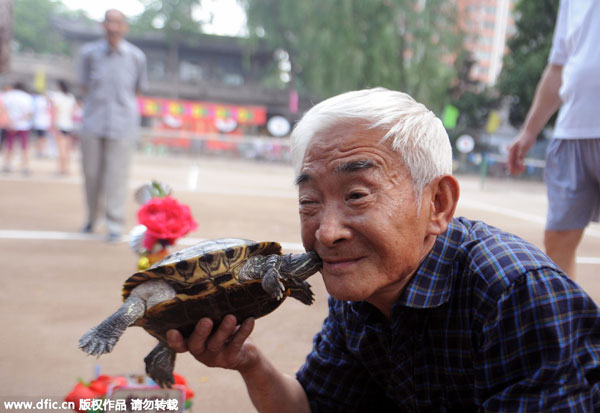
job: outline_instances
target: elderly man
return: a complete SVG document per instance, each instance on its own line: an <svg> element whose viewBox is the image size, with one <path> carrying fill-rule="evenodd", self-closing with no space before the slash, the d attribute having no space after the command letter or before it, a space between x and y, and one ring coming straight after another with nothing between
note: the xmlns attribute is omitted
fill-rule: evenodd
<svg viewBox="0 0 600 413"><path fill-rule="evenodd" d="M433 113L404 93L378 89L350 92L322 102L307 112L292 134L303 244L307 250L315 250L323 259L322 275L329 295L329 314L314 341L314 348L295 377L284 375L248 339L254 320L245 320L238 329L234 316L227 316L212 336L210 319L202 319L187 342L176 330L168 332L169 345L177 351L188 351L204 364L238 370L245 381L252 401L259 411L375 411L430 412L453 411L598 411L600 407L600 315L596 304L548 258L535 247L518 238L482 223L453 217L459 194L459 185L451 173L451 148L443 126Z"/></svg>
<svg viewBox="0 0 600 413"><path fill-rule="evenodd" d="M146 58L141 50L123 38L128 28L126 19L122 12L113 9L106 11L104 23L105 38L82 46L80 61L80 81L85 94L83 123L81 133L82 163L85 180L85 189L88 212L83 232L93 232L98 216L100 205L104 207L108 237L108 241L118 241L123 230L130 161L136 140L139 123L138 105L136 95L146 86Z"/></svg>

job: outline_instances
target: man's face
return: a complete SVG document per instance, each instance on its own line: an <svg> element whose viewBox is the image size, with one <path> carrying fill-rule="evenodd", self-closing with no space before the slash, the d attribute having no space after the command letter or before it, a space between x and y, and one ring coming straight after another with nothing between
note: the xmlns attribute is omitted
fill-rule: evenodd
<svg viewBox="0 0 600 413"><path fill-rule="evenodd" d="M125 17L120 12L116 11L109 11L106 15L103 24L106 34L107 39L112 47L116 47L127 31L128 26Z"/></svg>
<svg viewBox="0 0 600 413"><path fill-rule="evenodd" d="M380 142L382 134L376 130L370 130L354 125L345 125L330 129L314 136L308 147L298 178L301 233L304 246L307 250L316 250L323 260L322 275L329 294L340 300L357 301L366 300L376 305L382 300L394 300L431 248L436 237L428 232L428 219L431 209L430 202L423 202L419 213L410 173L404 165L398 153L393 151L389 142ZM427 186L423 191L425 200L431 191Z"/></svg>

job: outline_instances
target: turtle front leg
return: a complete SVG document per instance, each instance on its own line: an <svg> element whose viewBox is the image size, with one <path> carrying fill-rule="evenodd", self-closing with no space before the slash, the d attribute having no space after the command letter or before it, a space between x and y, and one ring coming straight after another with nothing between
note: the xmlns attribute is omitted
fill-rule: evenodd
<svg viewBox="0 0 600 413"><path fill-rule="evenodd" d="M162 388L168 387L169 389L174 383L174 379L173 372L175 363L176 353L163 342L159 342L149 354L144 359L146 366L146 373Z"/></svg>
<svg viewBox="0 0 600 413"><path fill-rule="evenodd" d="M272 297L278 300L281 300L286 289L281 280L282 278L278 271L274 268L269 268L264 275L262 279L262 286L265 291Z"/></svg>
<svg viewBox="0 0 600 413"><path fill-rule="evenodd" d="M263 289L272 297L278 300L282 299L286 289L282 282L282 277L279 270L281 265L282 259L280 255L271 255L267 256L256 256L250 257L241 269L238 276L240 281L261 280Z"/></svg>
<svg viewBox="0 0 600 413"><path fill-rule="evenodd" d="M134 323L138 319L143 316L146 308L145 300L136 296L130 296L116 312L107 318L98 325L92 328L79 339L79 346L86 354L98 356L102 354L111 352L117 342L127 327Z"/></svg>

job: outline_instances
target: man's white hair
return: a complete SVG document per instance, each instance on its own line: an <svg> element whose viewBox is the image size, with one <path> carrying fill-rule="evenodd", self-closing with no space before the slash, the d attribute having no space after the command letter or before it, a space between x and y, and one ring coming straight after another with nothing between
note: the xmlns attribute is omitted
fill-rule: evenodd
<svg viewBox="0 0 600 413"><path fill-rule="evenodd" d="M417 102L408 94L383 88L376 88L349 92L330 98L316 105L305 114L291 133L292 159L296 174L300 172L307 148L313 137L329 128L350 122L382 133L382 141L391 140L393 150L398 152L411 175L415 191L419 196L426 185L439 176L452 173L452 149L447 133L440 119L422 104Z"/></svg>

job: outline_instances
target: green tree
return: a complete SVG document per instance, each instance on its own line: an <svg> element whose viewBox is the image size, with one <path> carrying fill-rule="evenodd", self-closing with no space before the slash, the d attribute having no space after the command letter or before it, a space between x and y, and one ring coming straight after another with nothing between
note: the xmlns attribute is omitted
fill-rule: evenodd
<svg viewBox="0 0 600 413"><path fill-rule="evenodd" d="M194 18L194 11L201 6L201 0L141 0L145 7L144 11L134 19L131 25L131 32L135 34L160 31L165 37L168 44L167 61L167 72L173 76L170 80L174 86L172 90L172 95L179 96L179 82L178 69L180 42L186 34L197 34L202 32L201 27L201 23Z"/></svg>
<svg viewBox="0 0 600 413"><path fill-rule="evenodd" d="M246 11L249 32L252 40L262 40L268 46L285 51L289 59L289 72L292 87L319 98L325 98L344 91L366 87L381 86L405 91L432 108L440 109L447 98L447 90L456 73L450 61L462 47L462 35L457 30L456 13L452 3L445 0L301 0L238 0Z"/></svg>
<svg viewBox="0 0 600 413"><path fill-rule="evenodd" d="M450 88L449 92L451 99L450 103L457 108L460 114L457 127L449 131L450 138L454 138L464 133L471 133L476 130L482 130L488 120L489 115L491 110L498 108L501 102L501 98L497 90L486 86L474 79L471 74L475 61L470 52L464 50L456 59L455 64L457 75L453 84Z"/></svg>
<svg viewBox="0 0 600 413"><path fill-rule="evenodd" d="M54 17L66 11L65 7L60 1L40 0L15 0L13 4L13 37L19 49L23 51L50 54L68 54L69 50L68 46L64 39L60 36L52 25L52 21Z"/></svg>
<svg viewBox="0 0 600 413"><path fill-rule="evenodd" d="M559 0L538 0L534 1L520 0L515 6L517 32L508 42L508 47L510 51L504 59L503 68L498 81L497 87L502 95L511 97L510 118L510 123L517 127L523 123L534 96L536 87L546 64L552 41L552 37L558 9Z"/></svg>
<svg viewBox="0 0 600 413"><path fill-rule="evenodd" d="M141 33L151 31L161 30L169 37L174 37L181 33L201 33L201 22L198 22L193 16L195 9L201 7L201 0L140 0L145 8L143 12L132 21L131 28L132 32Z"/></svg>
<svg viewBox="0 0 600 413"><path fill-rule="evenodd" d="M3 73L9 69L11 54L10 46L12 41L12 29L13 15L12 4L10 0L0 0L0 73Z"/></svg>
<svg viewBox="0 0 600 413"><path fill-rule="evenodd" d="M97 24L82 10L70 10L59 0L13 0L13 38L19 50L44 54L55 54L70 55L70 47L68 43L57 31L54 25L55 19L73 19L90 26Z"/></svg>

